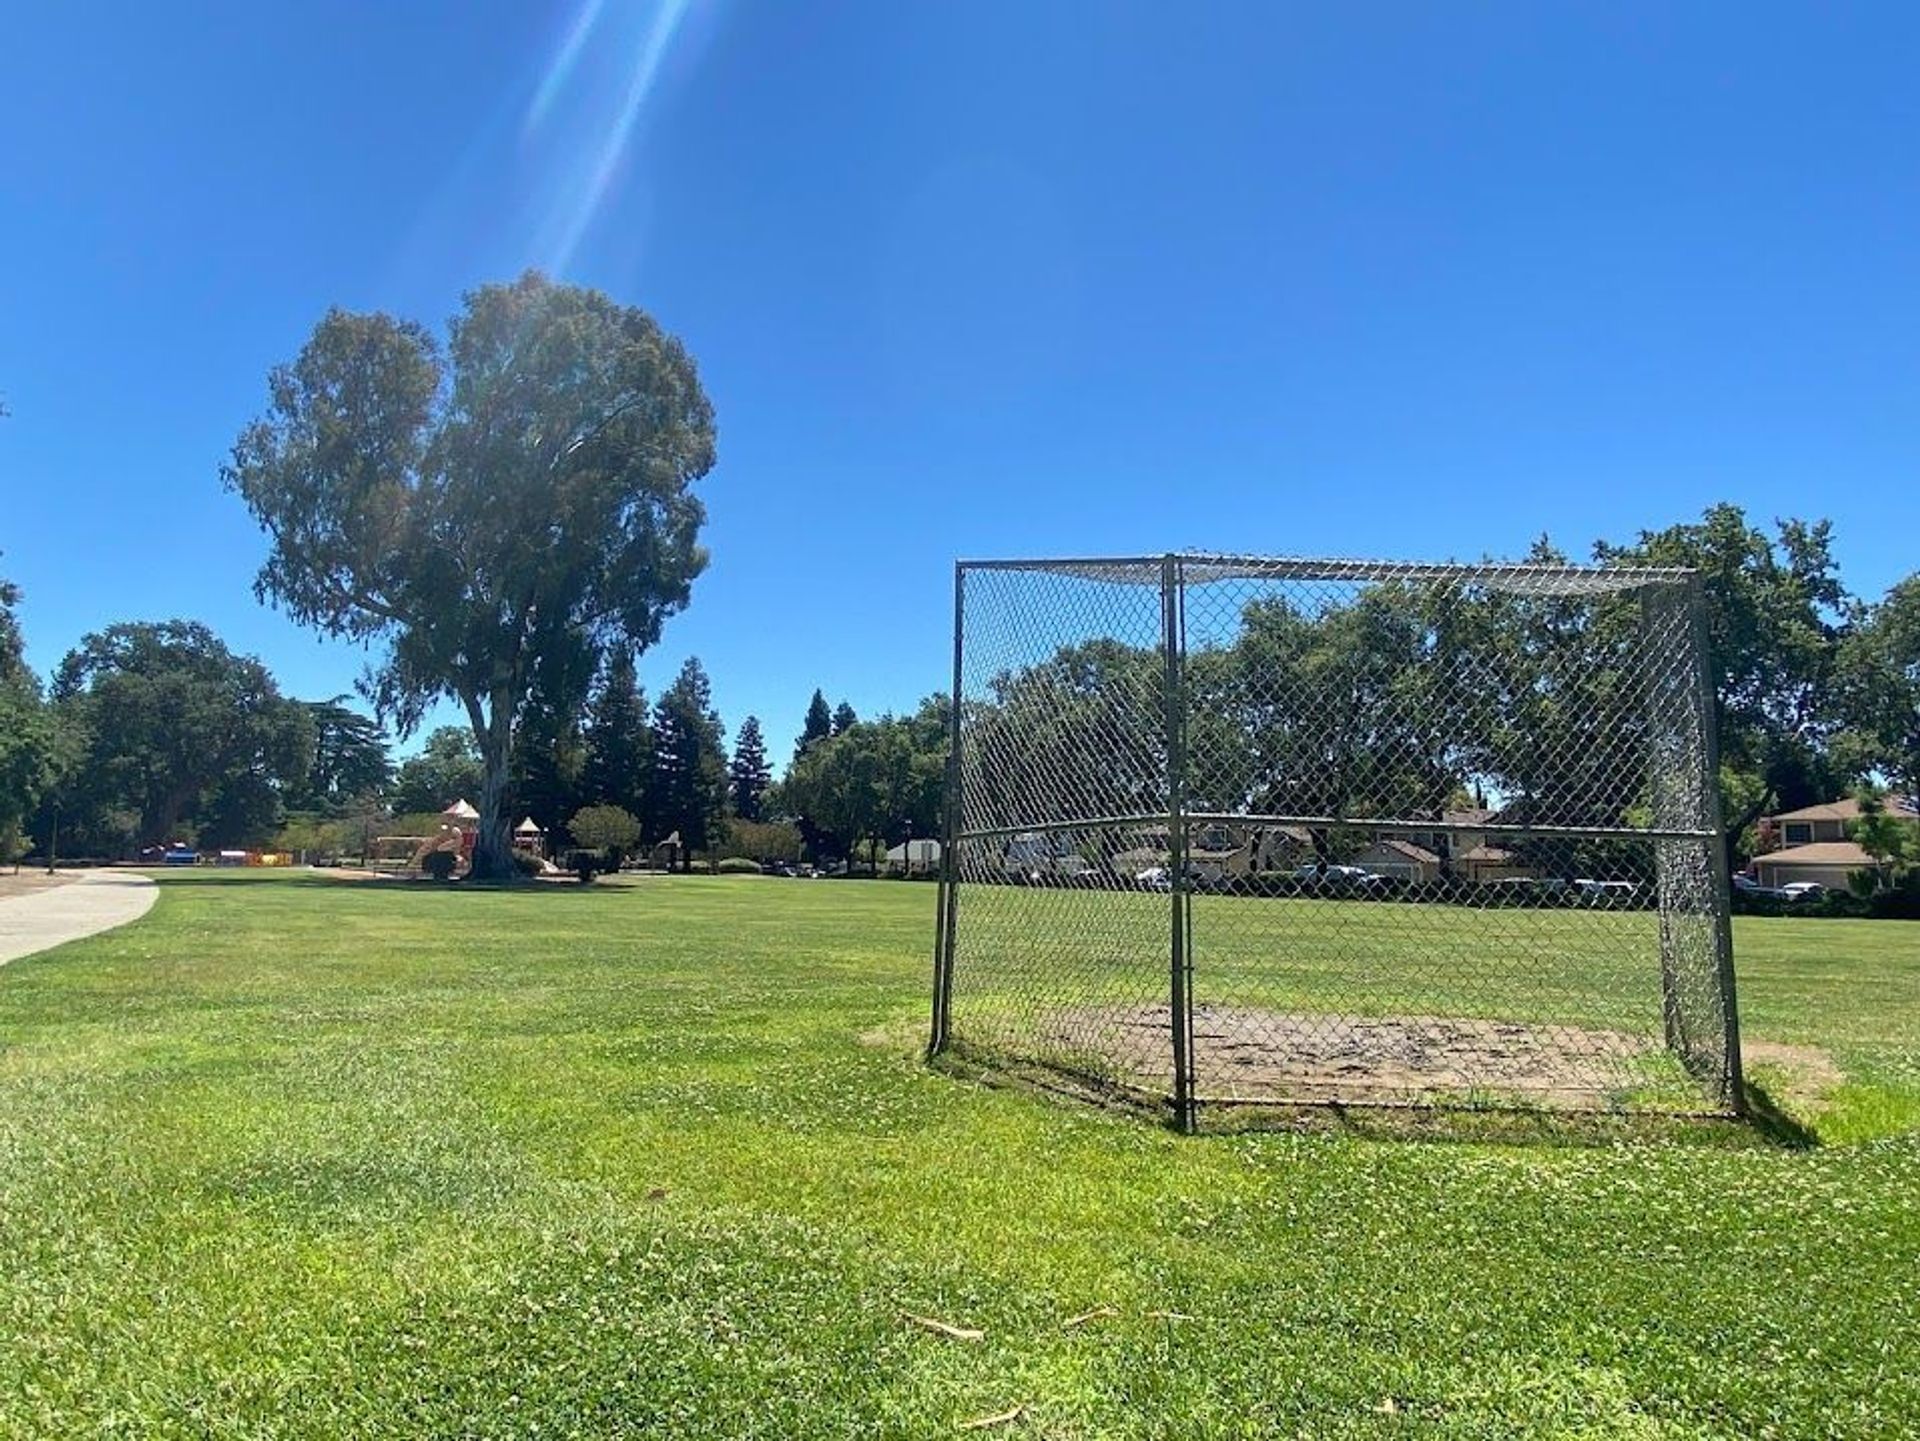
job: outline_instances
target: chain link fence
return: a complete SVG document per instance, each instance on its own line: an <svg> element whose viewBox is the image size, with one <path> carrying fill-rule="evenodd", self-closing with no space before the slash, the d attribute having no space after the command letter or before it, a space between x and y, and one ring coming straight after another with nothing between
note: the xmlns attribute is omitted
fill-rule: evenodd
<svg viewBox="0 0 1920 1441"><path fill-rule="evenodd" d="M955 1047L1162 1103L1189 1129L1202 1105L1405 1104L1734 1113L1742 1099L1726 883L1699 584L1690 570L1529 565L1432 565L1173 556L1132 560L961 563L957 570L953 732L939 908L932 1052Z"/></svg>

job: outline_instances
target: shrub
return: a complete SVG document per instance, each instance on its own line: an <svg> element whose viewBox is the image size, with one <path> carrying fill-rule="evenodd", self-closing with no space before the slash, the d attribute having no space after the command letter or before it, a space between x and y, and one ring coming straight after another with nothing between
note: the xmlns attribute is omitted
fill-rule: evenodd
<svg viewBox="0 0 1920 1441"><path fill-rule="evenodd" d="M717 865L717 873L724 875L733 874L750 874L757 875L762 873L762 866L752 859L741 857L728 857L720 860Z"/></svg>
<svg viewBox="0 0 1920 1441"><path fill-rule="evenodd" d="M581 884L591 883L603 867L603 856L599 851L588 849L577 849L569 853L568 866Z"/></svg>
<svg viewBox="0 0 1920 1441"><path fill-rule="evenodd" d="M513 864L521 876L532 878L543 873L543 864L540 858L528 851L515 849L512 854Z"/></svg>
<svg viewBox="0 0 1920 1441"><path fill-rule="evenodd" d="M422 861L422 869L433 881L444 882L450 880L459 859L458 855L450 850L429 851Z"/></svg>
<svg viewBox="0 0 1920 1441"><path fill-rule="evenodd" d="M629 812L617 806L595 805L577 811L568 823L568 828L578 846L605 854L611 868L617 868L621 855L633 852L638 845L641 833L640 822Z"/></svg>

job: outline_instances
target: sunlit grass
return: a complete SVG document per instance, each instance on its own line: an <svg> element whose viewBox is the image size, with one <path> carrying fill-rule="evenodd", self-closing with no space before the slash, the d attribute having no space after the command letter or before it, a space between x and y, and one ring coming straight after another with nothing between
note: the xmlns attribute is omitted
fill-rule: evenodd
<svg viewBox="0 0 1920 1441"><path fill-rule="evenodd" d="M924 886L695 878L532 893L176 877L138 925L0 971L0 1436L947 1436L963 1421L1025 1408L1003 1434L1070 1437L1899 1435L1920 1419L1920 1136L1920 931L1892 923L1741 921L1738 934L1748 1035L1828 1052L1845 1079L1787 1100L1827 1145L1685 1145L1649 1131L1600 1145L1501 1145L1279 1133L1184 1139L1128 1119L957 1080L920 1065L933 894ZM947 1339L902 1319L907 1312L985 1331L981 1342Z"/></svg>

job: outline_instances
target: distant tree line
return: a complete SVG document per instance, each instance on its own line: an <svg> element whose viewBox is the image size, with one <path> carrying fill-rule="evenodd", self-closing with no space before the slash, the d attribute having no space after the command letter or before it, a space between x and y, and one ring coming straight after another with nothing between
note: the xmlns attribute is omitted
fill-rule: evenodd
<svg viewBox="0 0 1920 1441"><path fill-rule="evenodd" d="M14 587L0 582L0 859L57 846L66 856L123 859L155 847L299 849L357 856L381 833L429 832L445 806L479 793L484 763L467 727L440 727L396 767L385 731L340 696L312 702L286 697L261 661L233 653L207 626L188 621L122 623L83 638L44 686L25 664ZM578 713L536 712L504 794L514 817L531 815L556 851L576 845L632 852L676 837L679 864L730 854L785 860L849 857L862 842L933 832L945 741L941 704L929 701L914 717L860 722L846 703L832 709L818 693L786 779L776 784L759 718L746 716L730 746L699 659L690 659L650 706L630 650L613 650Z"/></svg>
<svg viewBox="0 0 1920 1441"><path fill-rule="evenodd" d="M1553 813L1605 822L1644 804L1617 749L1635 741L1638 710L1614 661L1634 643L1630 617L1593 606L1580 622L1562 602L1505 598L1441 617L1392 587L1376 587L1317 615L1268 598L1245 608L1232 646L1196 651L1189 664L1197 802L1296 813L1413 812L1459 802L1481 785ZM0 580L0 858L48 848L57 826L64 854L120 857L178 840L203 847L282 845L359 854L374 835L486 789L489 766L470 726L438 729L396 767L383 726L338 696L312 702L284 696L267 668L193 621L122 623L84 637L43 682L25 665L14 587ZM638 683L636 647L613 643L583 682L531 691L495 806L513 821L530 814L555 848L604 844L609 818L628 851L676 838L682 866L702 857L876 861L879 847L939 833L949 712L945 697L930 697L909 714L865 719L816 690L783 773L776 778L760 718L745 716L730 744L703 666L690 658L653 702ZM1829 525L1789 520L1764 530L1728 504L1695 521L1594 549L1604 563L1695 566L1705 577L1723 810L1738 854L1752 850L1759 818L1868 787L1920 802L1920 573L1871 600L1847 591L1831 554ZM1079 785L1120 812L1141 809L1159 765L1148 734L1109 711L1156 685L1153 657L1112 640L1094 639L997 680L981 735L1039 788ZM1406 688L1434 675L1436 647L1471 660L1475 681L1419 707ZM1897 860L1909 832L1872 805L1861 833ZM572 834L574 818L590 810L592 840ZM1285 697L1313 697L1311 713L1289 708ZM1563 558L1543 540L1531 559Z"/></svg>
<svg viewBox="0 0 1920 1441"><path fill-rule="evenodd" d="M1193 809L1295 816L1432 817L1492 792L1510 822L1583 827L1621 826L1653 806L1645 755L1663 742L1651 733L1645 623L1637 600L1520 593L1497 585L1440 588L1382 580L1336 597L1250 592L1229 641L1195 648L1185 668L1187 799ZM1920 804L1920 575L1907 577L1875 602L1851 595L1840 582L1827 522L1780 521L1769 534L1732 505L1714 506L1695 522L1594 547L1594 559L1613 566L1689 566L1702 573L1711 664L1721 806L1736 861L1755 849L1761 817L1866 790L1867 817L1857 834L1869 852L1899 862L1914 845L1913 827L1888 822L1880 789ZM1070 795L1091 814L1141 814L1163 804L1166 757L1158 723L1163 663L1156 649L1096 637L995 677L970 718L980 755L992 757L1007 806L991 823L1017 825L1034 799ZM1337 826L1310 828L1319 860L1333 859ZM1564 565L1566 556L1543 538L1527 559Z"/></svg>

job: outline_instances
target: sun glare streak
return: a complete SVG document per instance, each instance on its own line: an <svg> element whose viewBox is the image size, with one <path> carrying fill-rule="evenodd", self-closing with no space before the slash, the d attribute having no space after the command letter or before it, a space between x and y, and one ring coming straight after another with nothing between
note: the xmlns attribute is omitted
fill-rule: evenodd
<svg viewBox="0 0 1920 1441"><path fill-rule="evenodd" d="M560 47L541 80L530 103L522 125L523 134L536 128L555 98L568 81L588 38L605 6L605 0L586 0L570 26Z"/></svg>
<svg viewBox="0 0 1920 1441"><path fill-rule="evenodd" d="M563 95L578 77L584 85L587 74L610 63L598 58L604 50L612 58L618 32L624 31L631 47L623 93L612 107L597 106L590 139L573 149L581 157L570 168L552 211L545 264L556 273L564 273L590 226L604 204L676 38L696 0L655 0L652 5L608 14L605 0L587 0L571 25L531 103L523 133L532 133L544 118L561 112ZM616 19L638 18L648 10L643 26L616 24ZM595 51L589 55L588 41L597 37ZM584 120L569 123L568 129L589 124Z"/></svg>

